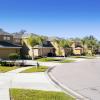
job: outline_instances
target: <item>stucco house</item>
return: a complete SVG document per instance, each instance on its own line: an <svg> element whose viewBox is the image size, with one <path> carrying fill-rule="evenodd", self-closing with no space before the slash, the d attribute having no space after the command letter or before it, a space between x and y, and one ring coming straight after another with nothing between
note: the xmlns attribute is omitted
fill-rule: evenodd
<svg viewBox="0 0 100 100"><path fill-rule="evenodd" d="M3 32L0 32L0 58L4 59L9 57L7 56L12 53L15 53L20 54L20 52L21 46L14 43L13 40L13 36L10 34L5 32L1 33Z"/></svg>
<svg viewBox="0 0 100 100"><path fill-rule="evenodd" d="M56 42L50 41L53 46L55 49L55 55L58 56L69 56L71 52L72 48L71 50L71 47L67 47L65 48L59 47L59 46ZM60 52L60 53L59 54L59 52Z"/></svg>
<svg viewBox="0 0 100 100"><path fill-rule="evenodd" d="M28 57L32 58L33 56L36 57L55 56L68 56L71 52L72 51L74 55L79 55L83 54L84 50L83 48L80 44L80 43L73 42L71 47L61 48L60 49L61 55L59 55L59 47L56 42L55 44L52 40L53 39L48 38L42 45L37 45L33 47L30 46L27 42L27 40L30 35L31 34L24 34L24 35L20 33L8 34L10 33L5 32L1 33L3 32L0 32L0 58L7 58L10 53L15 53L19 54L24 57ZM35 35L37 34L32 34Z"/></svg>
<svg viewBox="0 0 100 100"><path fill-rule="evenodd" d="M41 45L37 45L33 47L32 47L28 44L27 39L29 36L23 36L22 39L22 52L24 55L22 56L27 56L34 57L32 56L36 57L34 58L39 57L51 56L55 56L55 49L51 43L50 41L46 41Z"/></svg>
<svg viewBox="0 0 100 100"><path fill-rule="evenodd" d="M72 45L71 48L72 46L73 55L82 55L84 53L84 49L80 43L81 42L75 42L73 41Z"/></svg>

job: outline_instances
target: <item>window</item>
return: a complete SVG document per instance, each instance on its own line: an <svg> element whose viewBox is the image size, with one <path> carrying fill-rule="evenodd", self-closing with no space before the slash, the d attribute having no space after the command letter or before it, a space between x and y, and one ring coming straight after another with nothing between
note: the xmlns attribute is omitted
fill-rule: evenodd
<svg viewBox="0 0 100 100"><path fill-rule="evenodd" d="M5 39L3 40L7 40L6 36L2 37Z"/></svg>
<svg viewBox="0 0 100 100"><path fill-rule="evenodd" d="M16 39L15 42L17 42L17 43L21 41L18 39Z"/></svg>
<svg viewBox="0 0 100 100"><path fill-rule="evenodd" d="M10 37L8 36L4 36L3 39L6 40L10 40Z"/></svg>
<svg viewBox="0 0 100 100"><path fill-rule="evenodd" d="M7 37L7 40L10 40L10 37Z"/></svg>

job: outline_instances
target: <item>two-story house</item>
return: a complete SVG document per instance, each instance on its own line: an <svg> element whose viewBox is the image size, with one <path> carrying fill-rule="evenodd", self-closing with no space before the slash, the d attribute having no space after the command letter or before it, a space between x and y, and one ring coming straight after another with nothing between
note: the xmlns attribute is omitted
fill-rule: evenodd
<svg viewBox="0 0 100 100"><path fill-rule="evenodd" d="M4 59L7 58L8 58L9 54L14 53L20 54L20 52L21 46L16 44L12 41L14 41L13 35L10 34L6 32L0 32L0 58Z"/></svg>

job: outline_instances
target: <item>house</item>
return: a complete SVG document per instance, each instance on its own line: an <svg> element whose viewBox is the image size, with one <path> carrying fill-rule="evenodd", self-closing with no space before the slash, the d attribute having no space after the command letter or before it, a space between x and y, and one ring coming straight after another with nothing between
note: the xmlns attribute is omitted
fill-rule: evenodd
<svg viewBox="0 0 100 100"><path fill-rule="evenodd" d="M7 56L12 53L15 53L20 54L20 52L21 46L17 45L18 44L13 43L13 36L11 34L4 32L0 32L0 58L4 59L9 57Z"/></svg>
<svg viewBox="0 0 100 100"><path fill-rule="evenodd" d="M72 47L73 56L74 55L82 55L84 53L84 49L81 44L80 42L73 42L71 47Z"/></svg>
<svg viewBox="0 0 100 100"><path fill-rule="evenodd" d="M58 43L53 40L58 40L58 41L63 39L64 38L54 37L49 37L49 39L48 39L51 43L55 49L55 55L58 56L69 56L71 53L71 47L68 47L64 48L60 47Z"/></svg>
<svg viewBox="0 0 100 100"><path fill-rule="evenodd" d="M17 32L12 34L13 36L13 43L20 45L21 45L22 37L23 34L19 33L18 34Z"/></svg>
<svg viewBox="0 0 100 100"><path fill-rule="evenodd" d="M37 57L39 56L42 57L49 56L50 57L55 56L55 49L51 43L50 41L46 41L42 44L44 45L37 45L32 48L33 52L34 52L34 56L38 56Z"/></svg>
<svg viewBox="0 0 100 100"><path fill-rule="evenodd" d="M32 47L28 44L27 40L30 35L31 34L26 34L16 33L10 34L6 32L1 32L0 30L0 58L7 58L9 54L14 53L15 53L19 54L25 58L39 57L43 57L47 56L51 57L52 56L67 56L72 53L71 52L72 50L74 55L79 55L83 54L83 50L84 52L83 48L79 42L73 42L71 47L67 47L65 48L59 47L59 45L57 43L53 42L54 38L53 39L47 38L47 40L43 42L42 46L41 44L40 44L33 47ZM32 34L33 36L37 36L36 34ZM56 37L56 39L60 39L58 38Z"/></svg>
<svg viewBox="0 0 100 100"><path fill-rule="evenodd" d="M26 56L27 58L27 56L32 57L34 56L35 58L38 57L52 56L55 56L55 49L51 43L50 41L46 41L41 45L37 45L33 47L32 47L28 44L27 40L29 36L27 35L26 37L26 35L22 37L22 52L24 55L22 56Z"/></svg>

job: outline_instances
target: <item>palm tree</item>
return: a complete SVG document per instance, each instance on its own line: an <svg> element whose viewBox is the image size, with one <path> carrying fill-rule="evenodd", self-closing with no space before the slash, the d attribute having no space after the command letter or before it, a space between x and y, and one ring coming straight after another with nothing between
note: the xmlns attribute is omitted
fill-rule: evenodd
<svg viewBox="0 0 100 100"><path fill-rule="evenodd" d="M35 36L31 35L27 40L28 44L32 47L34 47L34 46L39 44L39 39L38 41L37 36ZM34 58L34 52L33 50L32 59L33 61Z"/></svg>
<svg viewBox="0 0 100 100"><path fill-rule="evenodd" d="M43 56L43 45L44 43L47 39L47 37L43 36L38 36L37 38L38 42L42 47L42 53L41 51L42 54L41 55Z"/></svg>
<svg viewBox="0 0 100 100"><path fill-rule="evenodd" d="M56 49L59 56L63 55L62 54L60 44L60 40L58 39L53 39L53 42L57 44L57 49Z"/></svg>
<svg viewBox="0 0 100 100"><path fill-rule="evenodd" d="M45 39L43 36L35 36L31 35L27 40L28 44L32 47L37 46L35 45L39 45L43 46L43 41L44 43ZM33 52L32 59L34 59L34 50Z"/></svg>
<svg viewBox="0 0 100 100"><path fill-rule="evenodd" d="M70 40L68 40L62 39L61 41L60 39L59 45L62 49L63 47L64 53L64 58L66 56L65 49L65 48L70 47L71 47L72 43Z"/></svg>
<svg viewBox="0 0 100 100"><path fill-rule="evenodd" d="M92 52L92 54L95 53L97 41L95 37L91 35L90 36L84 37L82 40L83 45L85 49L88 49L90 48ZM86 47L87 48L85 48L85 47Z"/></svg>

